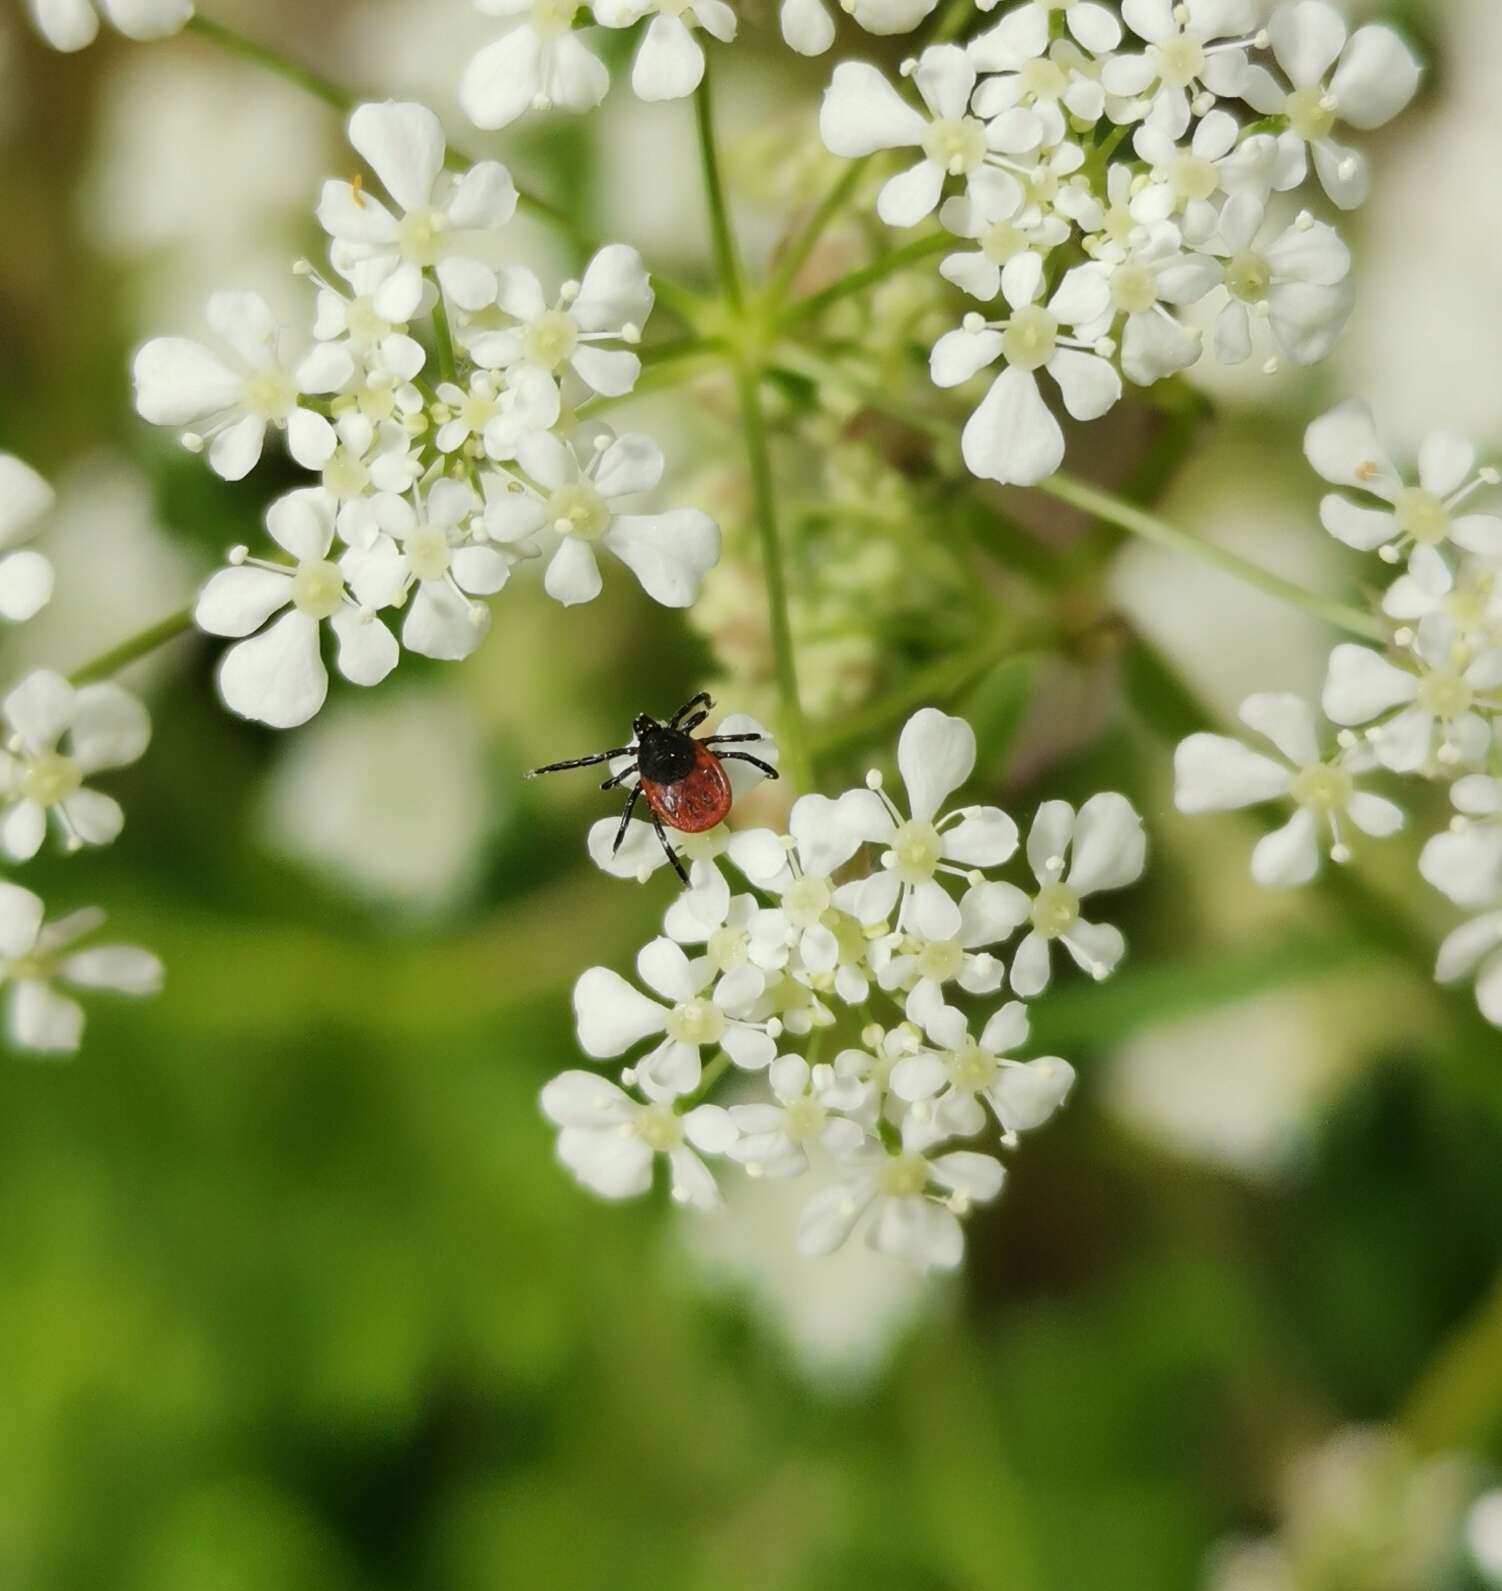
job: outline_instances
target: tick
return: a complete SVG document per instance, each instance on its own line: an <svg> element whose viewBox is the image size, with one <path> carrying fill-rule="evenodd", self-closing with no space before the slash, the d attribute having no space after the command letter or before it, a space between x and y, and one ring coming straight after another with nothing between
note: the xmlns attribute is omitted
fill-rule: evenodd
<svg viewBox="0 0 1502 1591"><path fill-rule="evenodd" d="M526 773L527 778L604 763L621 756L633 759L601 784L602 791L612 789L635 777L612 848L612 856L620 850L638 800L645 798L650 820L667 857L683 884L689 883L687 871L667 835L667 828L692 835L705 832L724 820L733 803L733 790L722 763L733 758L756 766L768 779L778 779L778 771L769 763L745 751L718 748L768 739L760 732L694 737L693 732L707 717L714 704L708 692L701 692L679 709L665 724L643 713L633 720L633 744L541 767Z"/></svg>

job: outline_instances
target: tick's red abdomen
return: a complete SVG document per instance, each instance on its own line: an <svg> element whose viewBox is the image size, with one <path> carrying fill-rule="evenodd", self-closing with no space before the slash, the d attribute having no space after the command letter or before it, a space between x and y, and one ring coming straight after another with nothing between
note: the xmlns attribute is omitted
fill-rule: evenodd
<svg viewBox="0 0 1502 1591"><path fill-rule="evenodd" d="M695 743L695 767L683 780L665 784L644 778L640 780L642 792L649 805L667 826L684 833L702 833L724 820L732 805L733 793L723 766L712 750L700 743Z"/></svg>

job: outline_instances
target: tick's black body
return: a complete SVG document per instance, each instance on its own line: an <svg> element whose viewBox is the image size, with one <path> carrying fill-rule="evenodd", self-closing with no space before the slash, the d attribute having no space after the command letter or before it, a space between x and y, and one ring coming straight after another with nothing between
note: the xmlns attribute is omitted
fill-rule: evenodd
<svg viewBox="0 0 1502 1591"><path fill-rule="evenodd" d="M718 747L766 739L761 733L714 735L695 740L692 733L707 717L714 704L708 693L699 693L664 724L643 713L633 721L634 744L531 770L527 778L606 762L621 756L633 759L600 785L606 791L635 777L611 853L620 849L638 799L645 797L653 827L674 870L686 885L688 874L667 836L667 826L686 833L700 833L717 825L729 811L734 796L721 762L730 759L747 761L773 780L779 777L776 768L745 751L723 751Z"/></svg>

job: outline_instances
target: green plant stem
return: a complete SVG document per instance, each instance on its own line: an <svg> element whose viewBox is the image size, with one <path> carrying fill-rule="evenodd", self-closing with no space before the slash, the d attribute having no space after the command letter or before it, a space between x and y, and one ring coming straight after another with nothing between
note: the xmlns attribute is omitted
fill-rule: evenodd
<svg viewBox="0 0 1502 1591"><path fill-rule="evenodd" d="M75 671L71 677L73 684L83 685L105 680L188 631L192 625L193 608L186 607L143 630Z"/></svg>
<svg viewBox="0 0 1502 1591"><path fill-rule="evenodd" d="M457 367L451 330L443 288L434 281L435 295L432 315L436 346L436 352L440 381L457 384Z"/></svg>
<svg viewBox="0 0 1502 1591"><path fill-rule="evenodd" d="M1231 552L1181 530L1149 512L1096 487L1063 475L1057 475L1038 484L1037 490L1141 538L1212 564L1243 582L1318 619L1368 641L1384 644L1389 640L1385 627L1374 616L1341 602L1304 591L1301 587Z"/></svg>
<svg viewBox="0 0 1502 1591"><path fill-rule="evenodd" d="M769 446L757 372L741 364L736 365L736 378L752 484L754 511L767 594L775 671L782 711L786 767L801 794L814 790L806 726L800 698Z"/></svg>
<svg viewBox="0 0 1502 1591"><path fill-rule="evenodd" d="M859 293L914 263L952 246L954 241L949 234L935 233L918 239L886 255L812 295L788 306L776 320L776 330L785 331L807 319L817 315L834 303Z"/></svg>
<svg viewBox="0 0 1502 1591"><path fill-rule="evenodd" d="M770 306L780 303L827 228L849 202L869 162L869 157L851 161L800 231L786 245L765 288L765 299Z"/></svg>
<svg viewBox="0 0 1502 1591"><path fill-rule="evenodd" d="M741 263L726 199L714 127L711 64L706 60L705 71L694 97L697 134L716 265L720 286L730 308L737 313L744 307L744 289Z"/></svg>

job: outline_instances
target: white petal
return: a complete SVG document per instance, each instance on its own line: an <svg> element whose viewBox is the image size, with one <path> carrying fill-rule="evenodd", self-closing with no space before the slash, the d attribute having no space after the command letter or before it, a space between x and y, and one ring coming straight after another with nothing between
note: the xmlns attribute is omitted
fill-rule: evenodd
<svg viewBox="0 0 1502 1591"><path fill-rule="evenodd" d="M577 1069L567 1071L552 1079L542 1090L540 1101L544 1115L557 1126L602 1130L629 1122L639 1109L635 1101L616 1085L595 1073Z"/></svg>
<svg viewBox="0 0 1502 1591"><path fill-rule="evenodd" d="M653 1153L639 1137L622 1135L616 1130L603 1132L567 1127L558 1135L557 1152L560 1160L582 1185L604 1198L617 1200L645 1194L651 1184Z"/></svg>
<svg viewBox="0 0 1502 1591"><path fill-rule="evenodd" d="M360 105L350 119L349 136L352 146L361 154L389 193L408 212L428 206L445 157L445 140L441 125L432 111L419 103L390 101Z"/></svg>
<svg viewBox="0 0 1502 1591"><path fill-rule="evenodd" d="M967 950L996 944L1010 936L1029 917L1030 903L1028 896L1013 884L997 881L988 881L971 887L961 899L961 940Z"/></svg>
<svg viewBox="0 0 1502 1591"><path fill-rule="evenodd" d="M395 636L379 619L367 616L347 606L335 614L328 622L338 641L336 663L341 675L352 683L367 687L380 683L398 665L400 650Z"/></svg>
<svg viewBox="0 0 1502 1591"><path fill-rule="evenodd" d="M1320 864L1315 815L1301 807L1285 826L1262 838L1254 848L1251 865L1252 876L1260 885L1276 887L1291 887L1306 883L1316 875Z"/></svg>
<svg viewBox="0 0 1502 1591"><path fill-rule="evenodd" d="M1347 38L1346 24L1338 12L1323 0L1299 0L1296 4L1279 7L1270 19L1269 28L1273 50L1277 60L1296 88L1303 88L1320 82L1340 55Z"/></svg>
<svg viewBox="0 0 1502 1591"><path fill-rule="evenodd" d="M1469 441L1453 432L1442 430L1430 434L1421 445L1419 456L1419 479L1423 489L1441 497L1447 497L1466 483L1475 467L1476 451Z"/></svg>
<svg viewBox="0 0 1502 1591"><path fill-rule="evenodd" d="M1468 975L1485 956L1502 944L1502 911L1480 917L1454 931L1443 943L1439 952L1436 977L1440 983L1451 983Z"/></svg>
<svg viewBox="0 0 1502 1591"><path fill-rule="evenodd" d="M1401 486L1401 479L1380 441L1369 405L1359 400L1348 400L1312 423L1305 435L1305 455L1315 471L1331 483L1377 493L1390 499Z"/></svg>
<svg viewBox="0 0 1502 1591"><path fill-rule="evenodd" d="M1030 999L1042 992L1050 980L1050 959L1048 941L1034 931L1028 934L1021 943L1013 959L1010 971L1010 983L1013 990L1024 999Z"/></svg>
<svg viewBox="0 0 1502 1591"><path fill-rule="evenodd" d="M32 753L52 750L70 725L75 709L76 693L67 680L53 670L37 669L28 674L4 699L4 715L11 728L21 739Z"/></svg>
<svg viewBox="0 0 1502 1591"><path fill-rule="evenodd" d="M647 595L667 607L688 607L696 600L703 577L719 561L720 539L719 529L707 515L696 509L681 509L654 515L620 515L615 518L604 538L605 544L633 570Z"/></svg>
<svg viewBox="0 0 1502 1591"><path fill-rule="evenodd" d="M1386 838L1402 830L1407 819L1402 809L1389 800L1370 793L1357 791L1351 798L1347 808L1351 820L1363 833L1376 838Z"/></svg>
<svg viewBox="0 0 1502 1591"><path fill-rule="evenodd" d="M939 204L945 176L943 169L934 161L925 158L907 170L892 177L884 184L878 195L877 214L884 223L895 228L913 227L930 215Z"/></svg>
<svg viewBox="0 0 1502 1591"><path fill-rule="evenodd" d="M590 545L576 537L565 536L549 563L544 579L544 587L548 594L566 607L591 600L600 593L602 583L597 561Z"/></svg>
<svg viewBox="0 0 1502 1591"><path fill-rule="evenodd" d="M1019 841L1017 825L1008 814L996 807L974 807L966 810L960 822L945 829L943 853L946 859L970 866L987 867L1001 865L1016 852Z"/></svg>
<svg viewBox="0 0 1502 1591"><path fill-rule="evenodd" d="M871 1246L889 1257L922 1269L954 1269L963 1258L963 1234L957 1218L947 1207L921 1197L908 1198L885 1198L880 1201L876 1221L867 1237Z"/></svg>
<svg viewBox="0 0 1502 1591"><path fill-rule="evenodd" d="M1108 361L1094 354L1070 349L1059 349L1049 361L1048 370L1058 383L1067 410L1074 419L1085 421L1097 419L1109 411L1122 396L1121 377ZM1128 328L1128 341L1131 336L1131 327L1144 318L1176 325L1162 316L1134 317Z"/></svg>
<svg viewBox="0 0 1502 1591"><path fill-rule="evenodd" d="M0 453L0 546L12 546L27 539L35 532L36 524L54 506L55 494L52 488L37 472L13 455Z"/></svg>
<svg viewBox="0 0 1502 1591"><path fill-rule="evenodd" d="M862 62L845 61L838 64L822 101L819 119L820 133L827 148L834 154L850 157L861 157L886 149L922 144L927 125L919 112L907 104L877 68Z"/></svg>
<svg viewBox="0 0 1502 1591"><path fill-rule="evenodd" d="M1080 895L1125 887L1140 878L1145 864L1146 840L1142 820L1125 796L1108 791L1089 798L1079 810L1075 826L1072 858L1068 876L1069 885Z"/></svg>
<svg viewBox="0 0 1502 1591"><path fill-rule="evenodd" d="M1416 700L1418 683L1414 675L1396 667L1371 648L1343 642L1333 650L1322 698L1324 712L1336 724L1350 726L1363 724L1392 708Z"/></svg>
<svg viewBox="0 0 1502 1591"><path fill-rule="evenodd" d="M1371 551L1397 537L1398 526L1391 510L1362 508L1339 494L1328 494L1321 500L1320 517L1324 528L1341 543L1361 551Z"/></svg>
<svg viewBox="0 0 1502 1591"><path fill-rule="evenodd" d="M150 424L184 426L231 407L239 400L243 385L242 378L206 347L184 338L156 338L141 347L132 366L137 410Z"/></svg>
<svg viewBox="0 0 1502 1591"><path fill-rule="evenodd" d="M911 814L916 819L932 819L948 796L966 782L974 768L976 753L975 735L968 722L927 707L914 714L905 725L899 741L898 762L909 798Z"/></svg>
<svg viewBox="0 0 1502 1591"><path fill-rule="evenodd" d="M1349 126L1368 131L1387 123L1407 106L1418 89L1422 68L1406 44L1392 29L1377 24L1360 28L1350 39L1329 87L1339 105L1339 117Z"/></svg>
<svg viewBox="0 0 1502 1591"><path fill-rule="evenodd" d="M94 41L99 29L98 15L89 0L32 0L31 8L39 29L50 45L61 51L72 52L82 49Z"/></svg>
<svg viewBox="0 0 1502 1591"><path fill-rule="evenodd" d="M122 945L95 947L66 958L59 966L59 975L74 985L108 990L139 997L149 996L160 992L164 981L164 968L159 958L144 949Z"/></svg>
<svg viewBox="0 0 1502 1591"><path fill-rule="evenodd" d="M1313 145L1314 163L1322 185L1329 196L1341 209L1350 210L1357 208L1365 202L1370 190L1370 169L1363 153L1327 139Z"/></svg>
<svg viewBox="0 0 1502 1591"><path fill-rule="evenodd" d="M466 115L478 127L489 131L505 127L529 110L544 87L543 62L545 44L534 29L523 24L478 52L465 72L460 85L460 99Z"/></svg>
<svg viewBox="0 0 1502 1591"><path fill-rule="evenodd" d="M410 651L434 659L456 661L471 656L484 639L490 624L489 610L483 605L473 602L446 580L433 580L420 583L406 614L401 633L401 645Z"/></svg>
<svg viewBox="0 0 1502 1591"><path fill-rule="evenodd" d="M46 838L47 817L46 810L36 801L27 799L18 802L6 813L0 829L0 844L13 860L23 862L36 856Z"/></svg>
<svg viewBox="0 0 1502 1591"><path fill-rule="evenodd" d="M819 0L784 0L778 13L783 40L798 53L808 56L818 55L827 51L834 41L835 27L827 9Z"/></svg>
<svg viewBox="0 0 1502 1591"><path fill-rule="evenodd" d="M930 375L935 385L946 389L960 384L999 359L1003 346L1003 334L995 330L969 331L961 327L944 334L935 344L930 355Z"/></svg>
<svg viewBox="0 0 1502 1591"><path fill-rule="evenodd" d="M216 434L209 448L208 459L211 469L224 480L234 482L244 479L258 464L263 453L266 424L256 416L246 415Z"/></svg>
<svg viewBox="0 0 1502 1591"><path fill-rule="evenodd" d="M875 1190L866 1178L856 1182L839 1183L818 1191L803 1208L798 1224L797 1247L800 1254L811 1256L824 1256L835 1252L847 1241L855 1225L869 1205Z"/></svg>
<svg viewBox="0 0 1502 1591"><path fill-rule="evenodd" d="M580 1044L586 1053L596 1058L619 1056L641 1039L663 1030L666 1014L662 1006L643 995L611 969L596 966L583 973L575 985L573 1000Z"/></svg>
<svg viewBox="0 0 1502 1591"><path fill-rule="evenodd" d="M146 751L151 735L151 720L146 708L133 696L118 685L106 682L83 687L77 693L73 706L70 739L71 755L85 776L99 770L124 767L138 760Z"/></svg>
<svg viewBox="0 0 1502 1591"><path fill-rule="evenodd" d="M660 101L685 97L695 91L703 77L705 63L703 49L680 17L658 13L649 25L634 62L631 81L634 92L644 101Z"/></svg>
<svg viewBox="0 0 1502 1591"><path fill-rule="evenodd" d="M1034 375L1010 367L1000 374L962 432L962 451L967 466L975 475L1005 484L1034 485L1056 472L1064 457L1064 441L1061 428L1043 400Z"/></svg>
<svg viewBox="0 0 1502 1591"><path fill-rule="evenodd" d="M322 705L327 693L327 675L319 654L318 624L298 610L287 613L261 635L240 642L226 653L218 672L219 689L227 706L241 716L279 728L295 727L313 717Z"/></svg>
<svg viewBox="0 0 1502 1591"><path fill-rule="evenodd" d="M0 956L12 960L25 956L35 949L42 927L45 911L44 904L38 896L23 887L0 880Z"/></svg>
<svg viewBox="0 0 1502 1591"><path fill-rule="evenodd" d="M248 636L291 599L291 581L289 575L249 566L223 569L211 578L199 596L194 615L196 626L210 634L231 637Z"/></svg>
<svg viewBox="0 0 1502 1591"><path fill-rule="evenodd" d="M1321 754L1317 722L1313 709L1302 697L1289 693L1259 693L1248 698L1242 705L1239 715L1243 723L1272 742L1281 753L1298 769L1321 761Z"/></svg>
<svg viewBox="0 0 1502 1591"><path fill-rule="evenodd" d="M9 1028L12 1041L20 1047L43 1053L73 1052L79 1048L84 1024L84 1013L77 1003L57 993L44 983L28 980L14 984L9 1005Z"/></svg>
<svg viewBox="0 0 1502 1591"><path fill-rule="evenodd" d="M449 221L452 226L467 230L498 227L509 221L515 212L517 204L517 190L508 169L497 161L482 161L471 167L460 180L448 204Z"/></svg>

